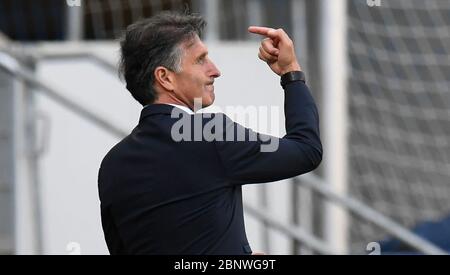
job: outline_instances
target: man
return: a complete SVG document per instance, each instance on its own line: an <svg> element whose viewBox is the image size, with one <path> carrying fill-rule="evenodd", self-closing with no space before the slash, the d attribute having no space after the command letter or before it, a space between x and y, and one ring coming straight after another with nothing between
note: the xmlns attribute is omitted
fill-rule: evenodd
<svg viewBox="0 0 450 275"><path fill-rule="evenodd" d="M318 113L313 99L304 81L300 66L296 58L292 41L284 31L261 27L250 27L248 31L267 37L262 41L258 57L266 62L274 72L282 77L285 98L286 136L279 138L258 134L232 121L223 114L204 115L195 113L195 101L201 99L200 108L210 106L214 101L214 79L220 76L220 72L209 58L207 47L199 38L205 23L201 17L171 13L164 13L129 26L121 43L122 57L121 68L131 95L144 106L137 127L108 153L102 162L99 173L99 192L101 203L102 224L110 254L251 254L244 227L241 188L242 184L270 182L292 177L311 171L319 165L322 155L322 148L319 136ZM272 150L262 150L264 145L275 140L277 147ZM180 114L182 119L189 118L181 131L175 127L180 121ZM213 122L214 127L209 128L211 136L205 137L207 125ZM194 122L200 122L200 136ZM179 139L179 133L188 138Z"/></svg>

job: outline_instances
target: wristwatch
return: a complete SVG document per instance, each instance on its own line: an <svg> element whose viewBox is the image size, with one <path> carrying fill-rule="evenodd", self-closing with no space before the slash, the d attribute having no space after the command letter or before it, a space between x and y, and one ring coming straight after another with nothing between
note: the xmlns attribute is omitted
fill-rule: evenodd
<svg viewBox="0 0 450 275"><path fill-rule="evenodd" d="M286 85L292 82L301 81L306 84L306 78L304 72L300 71L292 71L282 75L281 78L280 83L284 90L285 86Z"/></svg>

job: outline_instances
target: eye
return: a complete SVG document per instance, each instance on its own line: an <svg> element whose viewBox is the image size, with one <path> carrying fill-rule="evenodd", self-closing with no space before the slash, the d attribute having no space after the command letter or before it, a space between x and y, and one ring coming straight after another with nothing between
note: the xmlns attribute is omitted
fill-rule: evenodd
<svg viewBox="0 0 450 275"><path fill-rule="evenodd" d="M203 56L197 59L197 61L198 64L204 64L205 62L205 58L206 60L205 56Z"/></svg>

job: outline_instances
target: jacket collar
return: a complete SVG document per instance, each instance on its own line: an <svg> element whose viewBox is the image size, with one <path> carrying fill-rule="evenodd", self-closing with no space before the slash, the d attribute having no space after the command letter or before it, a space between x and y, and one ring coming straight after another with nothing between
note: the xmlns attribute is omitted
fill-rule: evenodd
<svg viewBox="0 0 450 275"><path fill-rule="evenodd" d="M147 117L152 115L161 114L166 114L170 115L172 112L173 108L177 108L173 106L168 104L149 104L142 109L139 121L141 121ZM181 111L186 113L188 112L186 112L180 108L179 108Z"/></svg>

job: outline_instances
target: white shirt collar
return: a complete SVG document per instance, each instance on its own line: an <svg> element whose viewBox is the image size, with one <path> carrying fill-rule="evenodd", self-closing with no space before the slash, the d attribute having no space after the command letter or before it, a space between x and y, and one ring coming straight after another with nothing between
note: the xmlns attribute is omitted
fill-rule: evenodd
<svg viewBox="0 0 450 275"><path fill-rule="evenodd" d="M192 115L193 114L195 113L192 110L185 106L174 104L169 104L167 105L171 105L180 109Z"/></svg>

